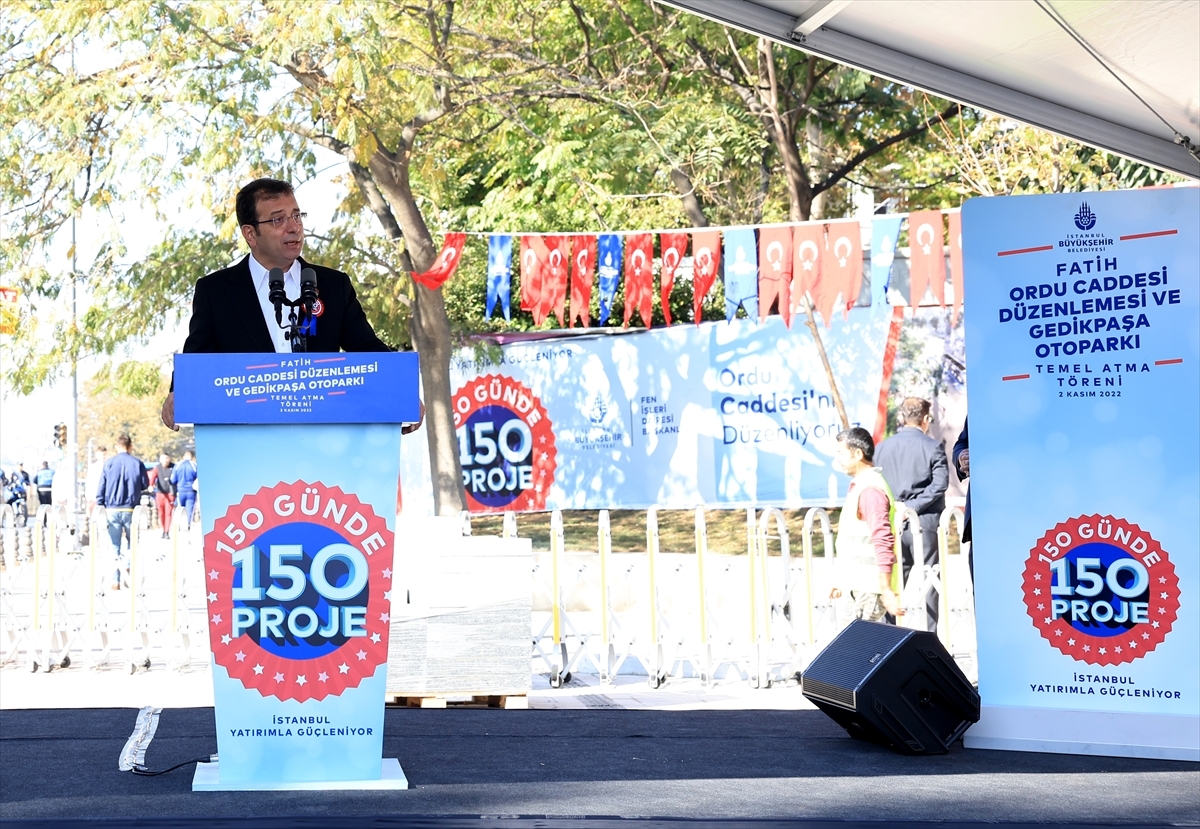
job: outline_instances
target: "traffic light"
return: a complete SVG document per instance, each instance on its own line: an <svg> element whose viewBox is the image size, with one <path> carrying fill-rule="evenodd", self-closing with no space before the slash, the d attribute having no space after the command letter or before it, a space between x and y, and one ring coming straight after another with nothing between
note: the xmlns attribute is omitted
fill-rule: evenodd
<svg viewBox="0 0 1200 829"><path fill-rule="evenodd" d="M54 426L54 446L61 448L66 448L68 440L67 435L67 426L63 422Z"/></svg>

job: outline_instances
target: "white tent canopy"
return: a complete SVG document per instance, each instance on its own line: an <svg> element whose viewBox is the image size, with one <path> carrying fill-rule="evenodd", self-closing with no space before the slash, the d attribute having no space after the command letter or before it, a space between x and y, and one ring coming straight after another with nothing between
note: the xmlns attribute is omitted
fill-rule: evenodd
<svg viewBox="0 0 1200 829"><path fill-rule="evenodd" d="M665 0L681 9L959 102L1013 118L1112 152L1194 178L1200 177L1200 161L1176 140L1179 135L1200 146L1200 3L1193 0L885 0ZM1063 24L1088 45L1079 43ZM1088 47L1117 75L1110 73Z"/></svg>

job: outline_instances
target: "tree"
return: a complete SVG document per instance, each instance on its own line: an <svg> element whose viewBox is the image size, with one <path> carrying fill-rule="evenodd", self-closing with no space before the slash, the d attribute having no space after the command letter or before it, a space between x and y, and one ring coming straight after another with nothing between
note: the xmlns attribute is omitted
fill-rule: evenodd
<svg viewBox="0 0 1200 829"><path fill-rule="evenodd" d="M168 380L159 365L140 361L128 361L117 365L107 364L83 385L79 409L80 446L105 446L115 452L115 438L124 433L132 438L134 454L146 462L155 462L162 452L177 459L195 443L191 427L175 432L164 427L159 418L159 405L168 388Z"/></svg>

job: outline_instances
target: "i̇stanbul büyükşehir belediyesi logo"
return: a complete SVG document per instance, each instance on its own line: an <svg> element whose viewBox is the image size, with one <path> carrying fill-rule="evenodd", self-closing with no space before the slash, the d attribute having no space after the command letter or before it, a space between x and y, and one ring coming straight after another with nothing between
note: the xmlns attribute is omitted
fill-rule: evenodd
<svg viewBox="0 0 1200 829"><path fill-rule="evenodd" d="M205 582L211 647L215 662L246 687L281 700L320 700L357 686L387 661L394 534L370 506L337 487L299 481L262 488L229 508L205 537Z"/></svg>
<svg viewBox="0 0 1200 829"><path fill-rule="evenodd" d="M1074 217L1074 223L1079 230L1086 231L1090 230L1095 226L1097 219L1095 215L1091 210L1086 202L1083 202Z"/></svg>
<svg viewBox="0 0 1200 829"><path fill-rule="evenodd" d="M1179 610L1179 583L1169 555L1149 533L1126 519L1097 514L1076 517L1059 523L1041 537L1030 551L1023 577L1024 600L1033 623L1049 644L1070 657L1093 665L1119 665L1146 655L1162 643L1174 624Z"/></svg>
<svg viewBox="0 0 1200 829"><path fill-rule="evenodd" d="M464 384L453 396L454 418L468 506L472 512L522 511L544 509L556 468L556 446L551 422L541 401L527 386L509 376L492 374L479 377Z"/></svg>

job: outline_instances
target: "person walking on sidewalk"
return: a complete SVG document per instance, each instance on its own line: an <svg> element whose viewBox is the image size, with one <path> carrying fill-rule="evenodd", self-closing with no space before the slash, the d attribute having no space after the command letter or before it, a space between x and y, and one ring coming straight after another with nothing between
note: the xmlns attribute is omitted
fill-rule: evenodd
<svg viewBox="0 0 1200 829"><path fill-rule="evenodd" d="M150 485L144 463L130 453L132 445L129 435L122 434L117 439L117 453L107 461L101 473L96 499L97 504L106 509L108 528L117 563L112 586L114 590L120 589L122 564L122 537L131 545L133 510L138 505L142 492Z"/></svg>
<svg viewBox="0 0 1200 829"><path fill-rule="evenodd" d="M901 545L903 568L903 584L907 584L910 572L916 560L918 567L936 568L939 563L938 530L941 514L945 508L945 494L948 484L948 464L945 450L941 442L928 435L933 421L930 401L910 396L902 402L897 415L899 430L876 448L875 459L896 500L916 512L921 532L922 550L914 553L912 527L906 525L902 528ZM937 591L929 590L926 594L926 629L932 632L937 630L939 599Z"/></svg>
<svg viewBox="0 0 1200 829"><path fill-rule="evenodd" d="M861 427L853 427L838 434L833 465L851 476L852 481L840 514L835 545L835 586L829 595L834 599L847 599L850 606L848 614L839 614L839 624L848 624L851 618L879 622L889 615L897 618L901 612L893 581L895 565L895 539L893 531L893 497L886 481L874 464L874 443L871 434Z"/></svg>
<svg viewBox="0 0 1200 829"><path fill-rule="evenodd" d="M159 462L150 473L150 481L154 491L157 514L162 533L162 538L169 538L173 507L175 500L175 487L171 480L174 466L169 456L164 453L160 457Z"/></svg>
<svg viewBox="0 0 1200 829"><path fill-rule="evenodd" d="M187 530L191 530L196 501L195 483L198 476L197 468L192 450L187 450L182 461L175 466L170 479L175 488L176 496L179 504L185 508L187 519Z"/></svg>

